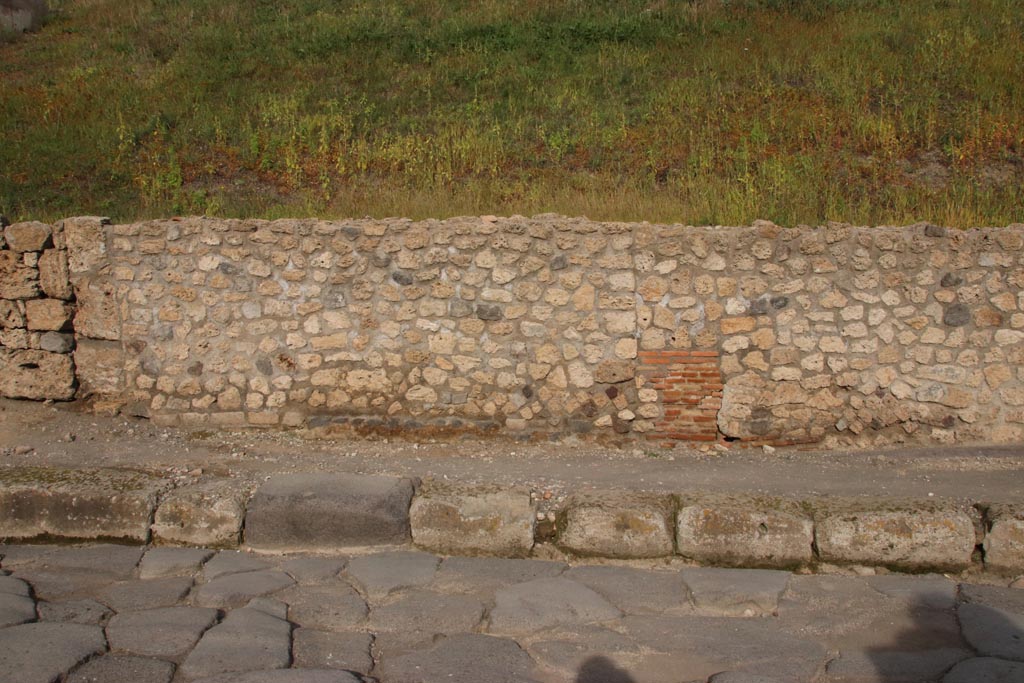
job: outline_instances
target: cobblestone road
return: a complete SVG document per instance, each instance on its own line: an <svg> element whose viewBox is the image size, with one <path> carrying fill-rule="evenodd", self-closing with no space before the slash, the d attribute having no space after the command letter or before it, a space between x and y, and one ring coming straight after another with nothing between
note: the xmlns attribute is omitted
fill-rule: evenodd
<svg viewBox="0 0 1024 683"><path fill-rule="evenodd" d="M668 567L656 569L529 560L446 558L405 550L346 556L258 556L234 551L116 546L0 545L0 680L5 683L66 682L355 683L491 683L514 682L631 683L902 682L983 683L1024 681L1024 590L1003 585L961 584L941 576L874 575L870 576L798 575L777 571Z"/></svg>

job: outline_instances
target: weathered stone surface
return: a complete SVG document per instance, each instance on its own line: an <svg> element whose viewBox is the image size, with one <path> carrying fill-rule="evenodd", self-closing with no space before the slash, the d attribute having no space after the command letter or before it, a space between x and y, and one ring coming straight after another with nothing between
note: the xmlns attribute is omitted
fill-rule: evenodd
<svg viewBox="0 0 1024 683"><path fill-rule="evenodd" d="M899 645L895 644L892 649L874 648L864 650L854 649L841 651L839 657L830 660L827 667L828 680L878 682L876 683L930 681L935 680L957 663L970 656L970 652L962 649L948 648L905 651L898 649Z"/></svg>
<svg viewBox="0 0 1024 683"><path fill-rule="evenodd" d="M199 679L193 683L362 683L359 677L347 671L325 669L321 670L307 669L280 669L268 671L253 671L225 674Z"/></svg>
<svg viewBox="0 0 1024 683"><path fill-rule="evenodd" d="M717 616L754 616L770 614L777 609L780 596L786 588L791 576L788 572L765 570L708 568L686 568L681 571L683 579L690 591L695 606L701 613Z"/></svg>
<svg viewBox="0 0 1024 683"><path fill-rule="evenodd" d="M272 478L258 490L249 503L246 516L245 539L250 546L265 548L334 548L358 545L401 543L409 540L409 508L413 493L411 480L377 476L317 473L310 474L278 475Z"/></svg>
<svg viewBox="0 0 1024 683"><path fill-rule="evenodd" d="M533 660L513 640L476 634L461 634L444 638L427 650L391 657L384 656L378 668L382 679L396 683L478 683L483 680L492 683L536 683Z"/></svg>
<svg viewBox="0 0 1024 683"><path fill-rule="evenodd" d="M20 254L12 251L0 251L0 299L15 300L25 300L37 298L41 294L38 267L25 265Z"/></svg>
<svg viewBox="0 0 1024 683"><path fill-rule="evenodd" d="M580 624L601 622L619 618L622 612L594 591L580 583L564 578L539 579L498 590L495 595L495 605L490 614L489 632L500 634L524 634L562 624Z"/></svg>
<svg viewBox="0 0 1024 683"><path fill-rule="evenodd" d="M339 573L345 568L349 558L339 556L323 557L300 556L282 562L280 568L288 573L299 585L316 585L325 584L332 585L337 581Z"/></svg>
<svg viewBox="0 0 1024 683"><path fill-rule="evenodd" d="M345 572L362 587L364 593L372 599L383 597L395 590L425 585L433 579L439 563L439 558L426 553L402 551L396 551L356 557L350 560Z"/></svg>
<svg viewBox="0 0 1024 683"><path fill-rule="evenodd" d="M27 595L0 592L0 628L30 622L36 620L36 608L35 601Z"/></svg>
<svg viewBox="0 0 1024 683"><path fill-rule="evenodd" d="M41 252L45 248L52 245L52 229L50 225L36 221L11 224L4 229L4 235L9 249L15 252Z"/></svg>
<svg viewBox="0 0 1024 683"><path fill-rule="evenodd" d="M29 597L31 592L27 584L22 580L12 576L0 574L0 595L9 595Z"/></svg>
<svg viewBox="0 0 1024 683"><path fill-rule="evenodd" d="M10 351L0 347L0 396L36 400L70 400L75 395L75 376L72 362L69 356L38 350L24 350Z"/></svg>
<svg viewBox="0 0 1024 683"><path fill-rule="evenodd" d="M483 554L507 557L525 557L533 549L536 508L527 490L460 489L431 487L418 492L411 503L410 518L413 543L429 551L453 554Z"/></svg>
<svg viewBox="0 0 1024 683"><path fill-rule="evenodd" d="M43 535L83 539L116 538L145 542L149 535L149 523L159 494L168 485L161 479L139 471L85 468L72 470L55 468L13 467L0 471L0 535L10 539L25 539Z"/></svg>
<svg viewBox="0 0 1024 683"><path fill-rule="evenodd" d="M975 545L974 521L968 513L957 509L923 508L919 506L909 506L905 509L859 509L820 511L816 513L816 542L822 560L829 562L892 566L908 569L963 569L970 565Z"/></svg>
<svg viewBox="0 0 1024 683"><path fill-rule="evenodd" d="M602 361L596 368L594 374L595 381L602 383L617 383L624 382L631 379L635 376L635 363L628 361Z"/></svg>
<svg viewBox="0 0 1024 683"><path fill-rule="evenodd" d="M51 331L47 331L40 335L39 340L39 346L41 350L52 353L63 354L70 353L75 347L75 342L74 335L70 333L63 333Z"/></svg>
<svg viewBox="0 0 1024 683"><path fill-rule="evenodd" d="M187 653L199 640L202 634L217 622L217 613L216 609L178 606L120 613L111 618L106 630L111 650L128 652L137 655L166 658L175 658Z"/></svg>
<svg viewBox="0 0 1024 683"><path fill-rule="evenodd" d="M629 672L634 669L633 662L640 658L639 649L633 641L607 628L596 626L582 626L569 629L561 629L549 639L529 643L525 648L545 672L552 671L558 674L561 680L627 683L636 680ZM657 682L657 677L649 679Z"/></svg>
<svg viewBox="0 0 1024 683"><path fill-rule="evenodd" d="M576 554L626 558L658 557L673 554L673 531L672 526L673 502L670 496L602 494L595 493L575 497L568 501L561 515L557 543L559 547Z"/></svg>
<svg viewBox="0 0 1024 683"><path fill-rule="evenodd" d="M41 254L38 264L40 285L43 292L46 296L56 299L69 300L73 297L73 289L71 285L66 251L59 249L48 249Z"/></svg>
<svg viewBox="0 0 1024 683"><path fill-rule="evenodd" d="M22 329L26 327L26 321L23 302L3 299L0 299L0 328L5 329Z"/></svg>
<svg viewBox="0 0 1024 683"><path fill-rule="evenodd" d="M203 606L223 608L239 607L255 597L269 595L295 584L294 580L284 572L277 570L259 570L221 576L199 587L195 593L195 603Z"/></svg>
<svg viewBox="0 0 1024 683"><path fill-rule="evenodd" d="M964 638L983 656L998 657L1004 659L1024 662L1024 614L1012 612L992 606L974 603L961 604L957 612Z"/></svg>
<svg viewBox="0 0 1024 683"><path fill-rule="evenodd" d="M63 220L61 223L68 253L69 268L72 274L78 274L83 273L95 267L103 262L107 253L106 249L105 226L110 224L109 219L104 217L76 217Z"/></svg>
<svg viewBox="0 0 1024 683"><path fill-rule="evenodd" d="M139 565L139 578L144 579L151 579L172 576L189 576L199 571L205 561L214 555L213 551L201 548L152 548L147 550Z"/></svg>
<svg viewBox="0 0 1024 683"><path fill-rule="evenodd" d="M73 285L77 306L74 322L74 328L79 337L104 340L121 340L121 325L116 296L116 285L108 276L89 276L78 278Z"/></svg>
<svg viewBox="0 0 1024 683"><path fill-rule="evenodd" d="M293 587L278 594L278 598L288 604L288 619L293 623L302 627L332 631L349 630L357 628L362 624L368 612L367 604L358 593L348 585L339 581L332 585L322 586L307 586Z"/></svg>
<svg viewBox="0 0 1024 683"><path fill-rule="evenodd" d="M941 683L1013 683L1024 680L1024 663L1009 661L987 657L980 657L965 660L955 666L941 679Z"/></svg>
<svg viewBox="0 0 1024 683"><path fill-rule="evenodd" d="M610 602L622 612L628 614L656 614L688 611L691 607L689 591L680 572L676 571L657 572L626 567L602 566L579 566L565 572L564 577L588 586Z"/></svg>
<svg viewBox="0 0 1024 683"><path fill-rule="evenodd" d="M733 672L730 671L717 674L708 679L708 683L781 683L778 679L751 673Z"/></svg>
<svg viewBox="0 0 1024 683"><path fill-rule="evenodd" d="M983 541L985 565L987 569L1001 573L1013 575L1024 573L1024 509L1016 506L995 505L990 507L987 515L990 525Z"/></svg>
<svg viewBox="0 0 1024 683"><path fill-rule="evenodd" d="M110 396L119 394L124 388L124 351L120 342L89 339L84 337L78 337L74 357L81 396L97 395Z"/></svg>
<svg viewBox="0 0 1024 683"><path fill-rule="evenodd" d="M958 588L956 582L942 576L887 574L865 577L865 582L874 589L888 596L902 600L920 609L947 610L952 609L956 603Z"/></svg>
<svg viewBox="0 0 1024 683"><path fill-rule="evenodd" d="M152 527L153 538L157 542L220 548L237 546L240 541L245 513L245 504L249 496L249 485L243 481L225 479L208 481L175 489L164 496L156 510Z"/></svg>
<svg viewBox="0 0 1024 683"><path fill-rule="evenodd" d="M70 329L71 319L73 308L65 302L58 299L33 299L25 302L27 327L29 330L42 331L62 331Z"/></svg>
<svg viewBox="0 0 1024 683"><path fill-rule="evenodd" d="M99 600L117 612L132 610L144 610L175 605L188 594L194 582L191 577L166 577L162 578L134 580L115 583L107 587L96 596Z"/></svg>
<svg viewBox="0 0 1024 683"><path fill-rule="evenodd" d="M270 569L270 563L251 554L245 552L225 550L217 553L213 558L208 560L203 567L203 576L206 581L211 581L219 577L231 574Z"/></svg>
<svg viewBox="0 0 1024 683"><path fill-rule="evenodd" d="M350 633L323 631L299 627L293 633L293 667L301 669L335 669L353 671L365 675L374 667L370 651L373 636L368 633L354 632Z"/></svg>
<svg viewBox="0 0 1024 683"><path fill-rule="evenodd" d="M369 619L370 626L376 632L421 632L435 634L467 633L476 631L484 615L485 607L481 601L467 595L445 595L423 591L419 591L372 610Z"/></svg>
<svg viewBox="0 0 1024 683"><path fill-rule="evenodd" d="M170 683L175 668L172 663L156 659L119 655L108 655L91 660L73 672L67 679L67 683L124 683L129 681L133 683Z"/></svg>
<svg viewBox="0 0 1024 683"><path fill-rule="evenodd" d="M485 600L489 601L495 590L505 586L541 578L552 578L561 574L568 568L566 564L559 562L517 559L489 558L449 557L444 559L436 573L432 586L449 593L470 593L479 595Z"/></svg>
<svg viewBox="0 0 1024 683"><path fill-rule="evenodd" d="M181 672L194 679L229 672L239 672L263 669L284 669L290 664L290 637L291 627L288 622L253 609L243 608L231 611L223 622L208 630L181 665Z"/></svg>
<svg viewBox="0 0 1024 683"><path fill-rule="evenodd" d="M106 643L100 627L76 624L34 623L14 626L0 630L0 680L22 683L50 683L57 680L75 666L92 656L106 651Z"/></svg>
<svg viewBox="0 0 1024 683"><path fill-rule="evenodd" d="M43 601L38 604L39 621L82 624L89 625L99 625L105 623L114 612L94 599L88 599L74 600L62 602L51 602Z"/></svg>

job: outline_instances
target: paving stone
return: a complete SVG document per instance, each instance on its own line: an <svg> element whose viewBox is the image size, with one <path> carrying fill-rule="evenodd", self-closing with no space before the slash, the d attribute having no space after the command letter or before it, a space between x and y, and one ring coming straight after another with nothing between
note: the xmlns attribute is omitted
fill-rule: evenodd
<svg viewBox="0 0 1024 683"><path fill-rule="evenodd" d="M70 623L90 625L100 625L105 623L113 613L108 607L92 599L86 599L56 602L40 601L37 606L40 621Z"/></svg>
<svg viewBox="0 0 1024 683"><path fill-rule="evenodd" d="M912 651L901 651L893 649L876 648L868 650L843 650L838 657L830 660L826 670L828 681L838 683L844 682L859 683L917 683L936 680L957 663L971 656L971 651L953 648Z"/></svg>
<svg viewBox="0 0 1024 683"><path fill-rule="evenodd" d="M561 632L555 637L531 643L526 649L540 667L551 671L568 681L579 673L578 677L595 683L609 679L607 666L602 673L592 660L597 657L607 657L612 666L629 666L633 657L641 651L632 640L608 628L585 625L572 630L568 633ZM582 678L585 670L588 677Z"/></svg>
<svg viewBox="0 0 1024 683"><path fill-rule="evenodd" d="M192 577L165 577L163 578L127 581L111 584L96 595L97 599L117 612L132 610L142 610L175 605L187 596L193 585Z"/></svg>
<svg viewBox="0 0 1024 683"><path fill-rule="evenodd" d="M217 622L216 609L178 606L116 614L105 628L111 650L129 652L136 655L170 658L174 658L184 654L196 644L203 633Z"/></svg>
<svg viewBox="0 0 1024 683"><path fill-rule="evenodd" d="M380 598L395 590L425 585L433 579L439 564L439 557L425 553L405 551L395 551L351 558L345 572L356 581L371 599Z"/></svg>
<svg viewBox="0 0 1024 683"><path fill-rule="evenodd" d="M485 610L484 604L475 598L464 595L444 595L422 591L418 591L373 609L369 616L370 628L374 631L388 631L397 632L419 631L437 634L447 634L475 631L482 621Z"/></svg>
<svg viewBox="0 0 1024 683"><path fill-rule="evenodd" d="M488 600L498 588L541 578L552 578L563 573L569 567L565 563L537 560L489 558L446 557L442 561L432 584L435 589L445 592L476 593Z"/></svg>
<svg viewBox="0 0 1024 683"><path fill-rule="evenodd" d="M119 655L106 655L87 662L68 677L67 683L171 683L175 668L172 663L156 659Z"/></svg>
<svg viewBox="0 0 1024 683"><path fill-rule="evenodd" d="M815 536L821 560L832 563L844 563L886 566L910 570L938 569L943 570L961 570L970 566L976 543L974 521L970 512L954 508L944 509L908 505L907 509L871 509L862 506L857 509L838 509L817 512Z"/></svg>
<svg viewBox="0 0 1024 683"><path fill-rule="evenodd" d="M620 663L605 655L591 655L583 660L579 665L575 679L576 683L636 683L630 672L627 663Z"/></svg>
<svg viewBox="0 0 1024 683"><path fill-rule="evenodd" d="M291 588L279 594L280 599L288 604L289 620L300 626L325 630L350 630L359 626L365 621L368 610L365 600L348 584L338 582L335 586L299 586Z"/></svg>
<svg viewBox="0 0 1024 683"><path fill-rule="evenodd" d="M85 660L106 650L106 644L101 627L76 624L33 623L14 626L0 630L0 680L22 683L51 683Z"/></svg>
<svg viewBox="0 0 1024 683"><path fill-rule="evenodd" d="M258 610L282 620L288 620L288 604L281 600L267 597L257 597L250 600L246 605L247 608Z"/></svg>
<svg viewBox="0 0 1024 683"><path fill-rule="evenodd" d="M774 627L773 620L693 616L626 616L615 629L649 651L637 673L638 680L644 680L647 671L656 670L672 672L678 678L682 674L689 680L703 680L722 671L744 672L773 677L788 683L800 683L812 680L825 661L827 650L818 643L780 632Z"/></svg>
<svg viewBox="0 0 1024 683"><path fill-rule="evenodd" d="M241 539L243 521L245 517L245 504L249 497L249 483L230 479L218 479L174 489L164 496L157 507L151 529L155 541L167 543L222 548L236 547Z"/></svg>
<svg viewBox="0 0 1024 683"><path fill-rule="evenodd" d="M1017 661L1024 661L1024 614L1017 614L991 606L972 603L961 604L957 611L964 638L982 655Z"/></svg>
<svg viewBox="0 0 1024 683"><path fill-rule="evenodd" d="M269 595L292 585L296 582L288 575L280 570L268 569L220 576L201 586L195 592L195 603L199 606L225 608L239 607L254 597Z"/></svg>
<svg viewBox="0 0 1024 683"><path fill-rule="evenodd" d="M309 669L341 669L366 674L373 668L373 662L370 652L373 636L368 633L350 632L352 633L323 631L299 627L293 633L293 667Z"/></svg>
<svg viewBox="0 0 1024 683"><path fill-rule="evenodd" d="M961 584L959 590L959 598L962 602L986 605L1009 611L1018 614L1024 615L1024 592L1018 588L1010 588L1003 586L976 584Z"/></svg>
<svg viewBox="0 0 1024 683"><path fill-rule="evenodd" d="M13 576L5 575L0 575L0 594L7 595L30 597L31 593L29 585L24 581Z"/></svg>
<svg viewBox="0 0 1024 683"><path fill-rule="evenodd" d="M55 546L49 545L21 544L17 543L9 544L0 544L0 553L4 557L0 565L7 570L12 570L40 564L51 554L56 550Z"/></svg>
<svg viewBox="0 0 1024 683"><path fill-rule="evenodd" d="M956 665L941 679L941 683L1018 683L1024 680L1024 663L1009 661L987 657L981 657L966 660Z"/></svg>
<svg viewBox="0 0 1024 683"><path fill-rule="evenodd" d="M790 568L810 563L813 559L813 521L794 503L788 501L761 499L738 500L734 498L711 498L700 501L684 500L677 516L676 530L677 550L681 555L701 563L717 566L769 567Z"/></svg>
<svg viewBox="0 0 1024 683"><path fill-rule="evenodd" d="M874 589L890 597L901 599L919 608L927 608L937 610L948 610L955 606L958 588L956 583L939 575L930 576L889 574L865 577L865 582Z"/></svg>
<svg viewBox="0 0 1024 683"><path fill-rule="evenodd" d="M780 683L779 679L747 673L727 671L717 674L708 679L708 683Z"/></svg>
<svg viewBox="0 0 1024 683"><path fill-rule="evenodd" d="M711 615L756 616L771 614L777 609L780 595L785 591L791 576L787 571L715 568L687 568L681 570L682 578L689 589L695 606L698 612Z"/></svg>
<svg viewBox="0 0 1024 683"><path fill-rule="evenodd" d="M335 548L351 546L404 543L410 539L409 508L413 493L411 480L387 477L344 474L317 473L278 475L273 477L260 488L249 502L245 524L245 541L253 547L282 549L291 548Z"/></svg>
<svg viewBox="0 0 1024 683"><path fill-rule="evenodd" d="M358 677L348 672L331 670L295 669L284 669L272 671L254 671L241 673L227 674L204 678L193 683L362 683Z"/></svg>
<svg viewBox="0 0 1024 683"><path fill-rule="evenodd" d="M70 547L59 547L43 555L40 561L32 564L52 570L66 571L71 570L84 570L116 580L131 578L144 552L144 548L136 546L105 544L95 544L86 546Z"/></svg>
<svg viewBox="0 0 1024 683"><path fill-rule="evenodd" d="M31 597L9 593L0 593L0 628L36 621L36 603Z"/></svg>
<svg viewBox="0 0 1024 683"><path fill-rule="evenodd" d="M139 578L148 579L195 574L215 552L201 548L186 548L161 547L148 549L139 564Z"/></svg>
<svg viewBox="0 0 1024 683"><path fill-rule="evenodd" d="M64 601L68 600L93 597L113 582L113 578L108 575L98 574L88 570L41 570L33 568L27 568L16 571L13 575L26 581L32 586L34 595L37 599L50 601Z"/></svg>
<svg viewBox="0 0 1024 683"><path fill-rule="evenodd" d="M581 566L570 569L562 576L590 587L626 614L659 614L668 611L692 611L689 591L679 571L656 571L614 566Z"/></svg>
<svg viewBox="0 0 1024 683"><path fill-rule="evenodd" d="M533 660L512 640L476 634L459 634L442 639L430 649L386 658L380 662L375 674L389 683L479 683L484 680L490 683L536 683Z"/></svg>
<svg viewBox="0 0 1024 683"><path fill-rule="evenodd" d="M1024 506L994 505L989 508L987 515L990 526L983 541L985 568L1002 574L1015 575L1024 573Z"/></svg>
<svg viewBox="0 0 1024 683"><path fill-rule="evenodd" d="M559 548L578 555L623 558L644 558L672 555L674 531L672 523L673 503L670 496L638 495L627 496L610 492L575 496L567 502L560 516L557 543Z"/></svg>
<svg viewBox="0 0 1024 683"><path fill-rule="evenodd" d="M538 579L498 590L495 595L495 605L490 614L489 632L500 634L521 634L532 633L561 624L571 625L607 621L621 617L622 613L613 605L596 592L580 583L560 577L545 579Z"/></svg>
<svg viewBox="0 0 1024 683"><path fill-rule="evenodd" d="M470 555L493 555L501 557L526 557L533 548L536 507L527 490L454 487L429 487L419 491L412 501L409 514L413 541L417 546L433 552Z"/></svg>
<svg viewBox="0 0 1024 683"><path fill-rule="evenodd" d="M347 557L338 556L332 557L319 557L302 556L284 560L280 565L281 570L285 571L301 585L333 584L338 581L338 576L345 567L348 561Z"/></svg>
<svg viewBox="0 0 1024 683"><path fill-rule="evenodd" d="M87 468L73 469L26 467L13 467L0 470L0 507L6 511L0 519L0 536L10 539L26 539L45 535L71 539L114 538L146 543L149 536L149 523L159 495L168 485L163 479L145 473L125 470Z"/></svg>
<svg viewBox="0 0 1024 683"><path fill-rule="evenodd" d="M272 565L268 562L247 553L236 551L220 551L203 565L203 575L206 581L211 581L223 575L269 569Z"/></svg>
<svg viewBox="0 0 1024 683"><path fill-rule="evenodd" d="M207 631L181 665L181 673L192 678L201 678L223 673L286 668L290 663L290 639L291 625L287 622L253 609L242 608L231 611L222 622Z"/></svg>

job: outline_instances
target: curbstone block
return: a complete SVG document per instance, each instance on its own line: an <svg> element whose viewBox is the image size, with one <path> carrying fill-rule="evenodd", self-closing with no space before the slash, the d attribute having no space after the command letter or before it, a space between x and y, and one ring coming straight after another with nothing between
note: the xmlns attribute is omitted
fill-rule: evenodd
<svg viewBox="0 0 1024 683"><path fill-rule="evenodd" d="M1024 508L1010 505L995 505L988 508L987 516L989 527L983 542L985 568L998 573L1013 575L1024 573Z"/></svg>
<svg viewBox="0 0 1024 683"><path fill-rule="evenodd" d="M217 548L237 547L241 539L246 503L250 494L248 483L224 479L205 482L173 490L162 499L157 507L152 526L153 542L158 543L189 545Z"/></svg>
<svg viewBox="0 0 1024 683"><path fill-rule="evenodd" d="M642 494L625 495L617 493L577 495L571 498L560 515L557 544L561 549L580 555L600 556L618 558L643 558L669 556L673 553L673 524L674 500L670 495Z"/></svg>
<svg viewBox="0 0 1024 683"><path fill-rule="evenodd" d="M877 565L915 571L928 569L945 570L961 570L970 566L976 543L975 521L973 515L964 509L911 503L904 507L894 508L891 503L880 503L875 508L863 502L819 511L815 515L816 524L815 537L821 560L829 563Z"/></svg>
<svg viewBox="0 0 1024 683"><path fill-rule="evenodd" d="M414 544L432 552L466 555L493 555L507 557L526 557L533 548L536 505L532 502L528 491L478 488L431 488L418 491L410 506L410 524Z"/></svg>
<svg viewBox="0 0 1024 683"><path fill-rule="evenodd" d="M728 566L789 568L811 563L813 559L814 524L795 502L778 499L756 498L745 499L736 498L710 497L702 500L684 499L677 516L676 536L678 554L701 563Z"/></svg>
<svg viewBox="0 0 1024 683"><path fill-rule="evenodd" d="M367 475L315 473L279 475L268 480L250 500L246 514L245 542L252 547L267 548L338 548L351 546L407 543L410 539L409 509L414 490L411 479Z"/></svg>
<svg viewBox="0 0 1024 683"><path fill-rule="evenodd" d="M31 467L0 468L0 537L8 539L27 539L43 536L52 536L70 539L86 539L115 538L144 543L148 540L150 522L159 494L169 486L164 480L144 472L108 469L70 469Z"/></svg>

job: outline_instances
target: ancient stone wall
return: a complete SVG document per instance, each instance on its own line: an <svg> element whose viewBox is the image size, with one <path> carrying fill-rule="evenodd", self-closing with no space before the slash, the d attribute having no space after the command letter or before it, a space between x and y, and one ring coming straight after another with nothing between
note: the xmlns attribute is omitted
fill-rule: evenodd
<svg viewBox="0 0 1024 683"><path fill-rule="evenodd" d="M932 226L858 228L842 225L786 229L764 222L740 229L608 223L539 216L431 221L242 221L190 218L108 226L102 219L68 219L50 229L50 239L20 252L17 235L40 223L9 226L1 263L4 314L1 356L8 366L34 370L16 355L42 347L41 334L29 320L30 300L66 300L22 283L40 280L47 249L67 256L67 281L73 292L77 392L116 398L126 410L168 425L202 428L330 426L377 430L419 429L537 434L582 433L660 442L729 439L749 443L941 441L1015 441L1024 436L1024 226L955 232ZM17 388L32 383L19 375L0 384L4 395L45 398Z"/></svg>

